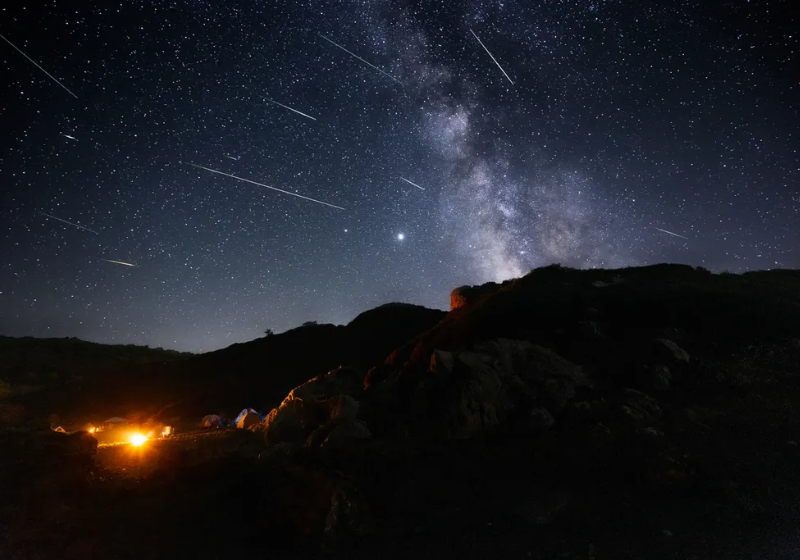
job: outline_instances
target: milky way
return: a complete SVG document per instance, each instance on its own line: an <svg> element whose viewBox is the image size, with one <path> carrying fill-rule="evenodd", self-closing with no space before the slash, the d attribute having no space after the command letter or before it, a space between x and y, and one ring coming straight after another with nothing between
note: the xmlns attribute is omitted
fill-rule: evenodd
<svg viewBox="0 0 800 560"><path fill-rule="evenodd" d="M62 336L203 351L258 337L268 328L278 332L311 320L344 324L365 309L396 300L446 309L452 287L517 277L538 266L615 267L670 261L720 271L800 266L799 24L788 2L640 2L626 1L376 2L140 2L100 8L80 2L35 9L19 6L0 10L0 110L4 132L0 144L0 334Z"/></svg>

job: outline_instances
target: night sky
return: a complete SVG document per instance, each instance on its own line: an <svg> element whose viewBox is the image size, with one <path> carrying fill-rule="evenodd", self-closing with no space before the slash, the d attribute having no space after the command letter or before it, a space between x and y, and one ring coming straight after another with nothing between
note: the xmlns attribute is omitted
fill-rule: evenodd
<svg viewBox="0 0 800 560"><path fill-rule="evenodd" d="M0 39L0 334L71 337L203 352L259 337L267 327L279 332L311 320L344 324L364 310L395 300L448 309L450 290L459 285L505 280L550 263L587 268L681 262L718 271L800 267L800 27L793 1L506 0L501 2L310 1L50 2L43 8L0 8L0 33L42 68ZM308 198L301 198L194 166L200 166Z"/></svg>

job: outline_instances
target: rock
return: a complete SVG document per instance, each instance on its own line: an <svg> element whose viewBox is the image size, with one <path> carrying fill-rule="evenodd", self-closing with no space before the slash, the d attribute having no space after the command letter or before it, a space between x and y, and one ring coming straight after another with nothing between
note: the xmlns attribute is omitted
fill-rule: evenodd
<svg viewBox="0 0 800 560"><path fill-rule="evenodd" d="M545 381L544 388L545 394L553 406L554 410L560 411L564 408L565 404L575 396L575 384L571 379L563 378L552 378Z"/></svg>
<svg viewBox="0 0 800 560"><path fill-rule="evenodd" d="M498 284L492 282L477 286L461 286L451 291L451 311L469 305L478 301L485 296L497 289Z"/></svg>
<svg viewBox="0 0 800 560"><path fill-rule="evenodd" d="M594 420L601 416L606 415L609 409L606 400L602 398L589 401L580 401L572 404L572 411L578 419L585 421L588 420Z"/></svg>
<svg viewBox="0 0 800 560"><path fill-rule="evenodd" d="M327 423L313 430L306 440L305 447L310 448L317 448L321 447L325 440L335 427L335 424L331 423Z"/></svg>
<svg viewBox="0 0 800 560"><path fill-rule="evenodd" d="M362 440L371 438L372 435L368 427L362 422L353 419L341 422L334 428L324 440L323 446L327 448L333 447L344 443L351 440Z"/></svg>
<svg viewBox="0 0 800 560"><path fill-rule="evenodd" d="M671 385L672 377L670 369L666 365L658 364L651 367L645 367L641 373L641 383L643 387L647 389L661 392L669 390Z"/></svg>
<svg viewBox="0 0 800 560"><path fill-rule="evenodd" d="M302 447L295 443L282 442L272 446L258 455L258 460L261 462L267 462L284 459L288 458Z"/></svg>
<svg viewBox="0 0 800 560"><path fill-rule="evenodd" d="M625 389L626 403L622 405L623 414L629 422L640 429L644 429L660 421L662 411L656 401L651 397L641 392L631 389Z"/></svg>
<svg viewBox="0 0 800 560"><path fill-rule="evenodd" d="M599 327L596 322L589 320L583 320L578 322L578 332L581 337L587 339L598 339L604 337Z"/></svg>
<svg viewBox="0 0 800 560"><path fill-rule="evenodd" d="M368 532L371 522L369 509L355 483L338 474L319 469L286 464L272 470L264 477L272 496L266 500L270 507L271 519L267 519L267 526L282 525L294 533L295 542L302 546L314 544L328 550L337 548Z"/></svg>
<svg viewBox="0 0 800 560"><path fill-rule="evenodd" d="M267 446L282 442L305 442L314 430L334 420L354 419L358 412L359 407L354 395L360 395L363 390L363 375L355 369L342 367L314 378L292 390L279 407L271 411L262 425Z"/></svg>
<svg viewBox="0 0 800 560"><path fill-rule="evenodd" d="M334 397L332 398L330 403L331 413L331 419L333 422L337 422L356 419L358 415L360 406L359 402L354 398L347 394Z"/></svg>
<svg viewBox="0 0 800 560"><path fill-rule="evenodd" d="M331 506L325 520L325 526L323 535L323 548L328 550L341 547L350 538L364 535L369 531L370 525L368 511L365 501L354 489L341 486L336 487L331 496Z"/></svg>
<svg viewBox="0 0 800 560"><path fill-rule="evenodd" d="M546 431L554 425L555 421L553 417L548 410L542 407L535 407L530 412L528 422L529 429L534 432Z"/></svg>
<svg viewBox="0 0 800 560"><path fill-rule="evenodd" d="M665 338L655 339L653 345L655 354L669 363L688 363L690 359L690 355L673 341Z"/></svg>
<svg viewBox="0 0 800 560"><path fill-rule="evenodd" d="M416 399L425 401L425 405L418 405L419 416L433 414L436 425L424 427L429 432L436 432L449 439L463 439L499 430L521 429L529 432L531 410L536 406L547 406L559 411L574 395L576 386L588 385L588 381L580 369L548 349L520 340L497 339L479 344L471 351L448 352L436 349L431 358L429 375L417 393Z"/></svg>
<svg viewBox="0 0 800 560"><path fill-rule="evenodd" d="M609 427L601 423L598 423L589 430L589 441L591 446L598 449L606 446L614 440L613 434Z"/></svg>

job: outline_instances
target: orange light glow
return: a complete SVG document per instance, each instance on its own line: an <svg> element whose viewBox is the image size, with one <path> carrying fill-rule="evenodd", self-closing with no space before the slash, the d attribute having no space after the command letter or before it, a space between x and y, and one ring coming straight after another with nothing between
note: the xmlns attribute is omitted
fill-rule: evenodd
<svg viewBox="0 0 800 560"><path fill-rule="evenodd" d="M148 438L144 435L139 433L130 434L129 441L132 445L137 447L142 446L146 442Z"/></svg>
<svg viewBox="0 0 800 560"><path fill-rule="evenodd" d="M93 427L88 430L90 434L91 433L95 433L96 429L96 428Z"/></svg>
<svg viewBox="0 0 800 560"><path fill-rule="evenodd" d="M161 437L167 437L171 435L172 433L172 427L170 426L165 426L162 431L161 433Z"/></svg>

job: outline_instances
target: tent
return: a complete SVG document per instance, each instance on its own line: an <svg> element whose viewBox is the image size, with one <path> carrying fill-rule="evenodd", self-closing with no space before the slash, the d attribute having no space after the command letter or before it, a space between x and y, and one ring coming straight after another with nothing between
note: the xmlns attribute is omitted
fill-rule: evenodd
<svg viewBox="0 0 800 560"><path fill-rule="evenodd" d="M210 414L205 416L202 421L202 427L207 428L213 427L218 428L222 427L223 423L222 419L218 415L214 414Z"/></svg>
<svg viewBox="0 0 800 560"><path fill-rule="evenodd" d="M254 414L258 415L257 411L251 408L245 408L236 416L234 420L234 424L238 426L239 423L242 418L248 414Z"/></svg>
<svg viewBox="0 0 800 560"><path fill-rule="evenodd" d="M239 416L236 423L236 427L242 429L246 429L256 425L261 422L261 418L259 414L255 412L248 412L243 415Z"/></svg>
<svg viewBox="0 0 800 560"><path fill-rule="evenodd" d="M113 417L108 419L103 422L103 427L108 429L109 428L115 428L127 423L127 421L125 418L117 417Z"/></svg>

